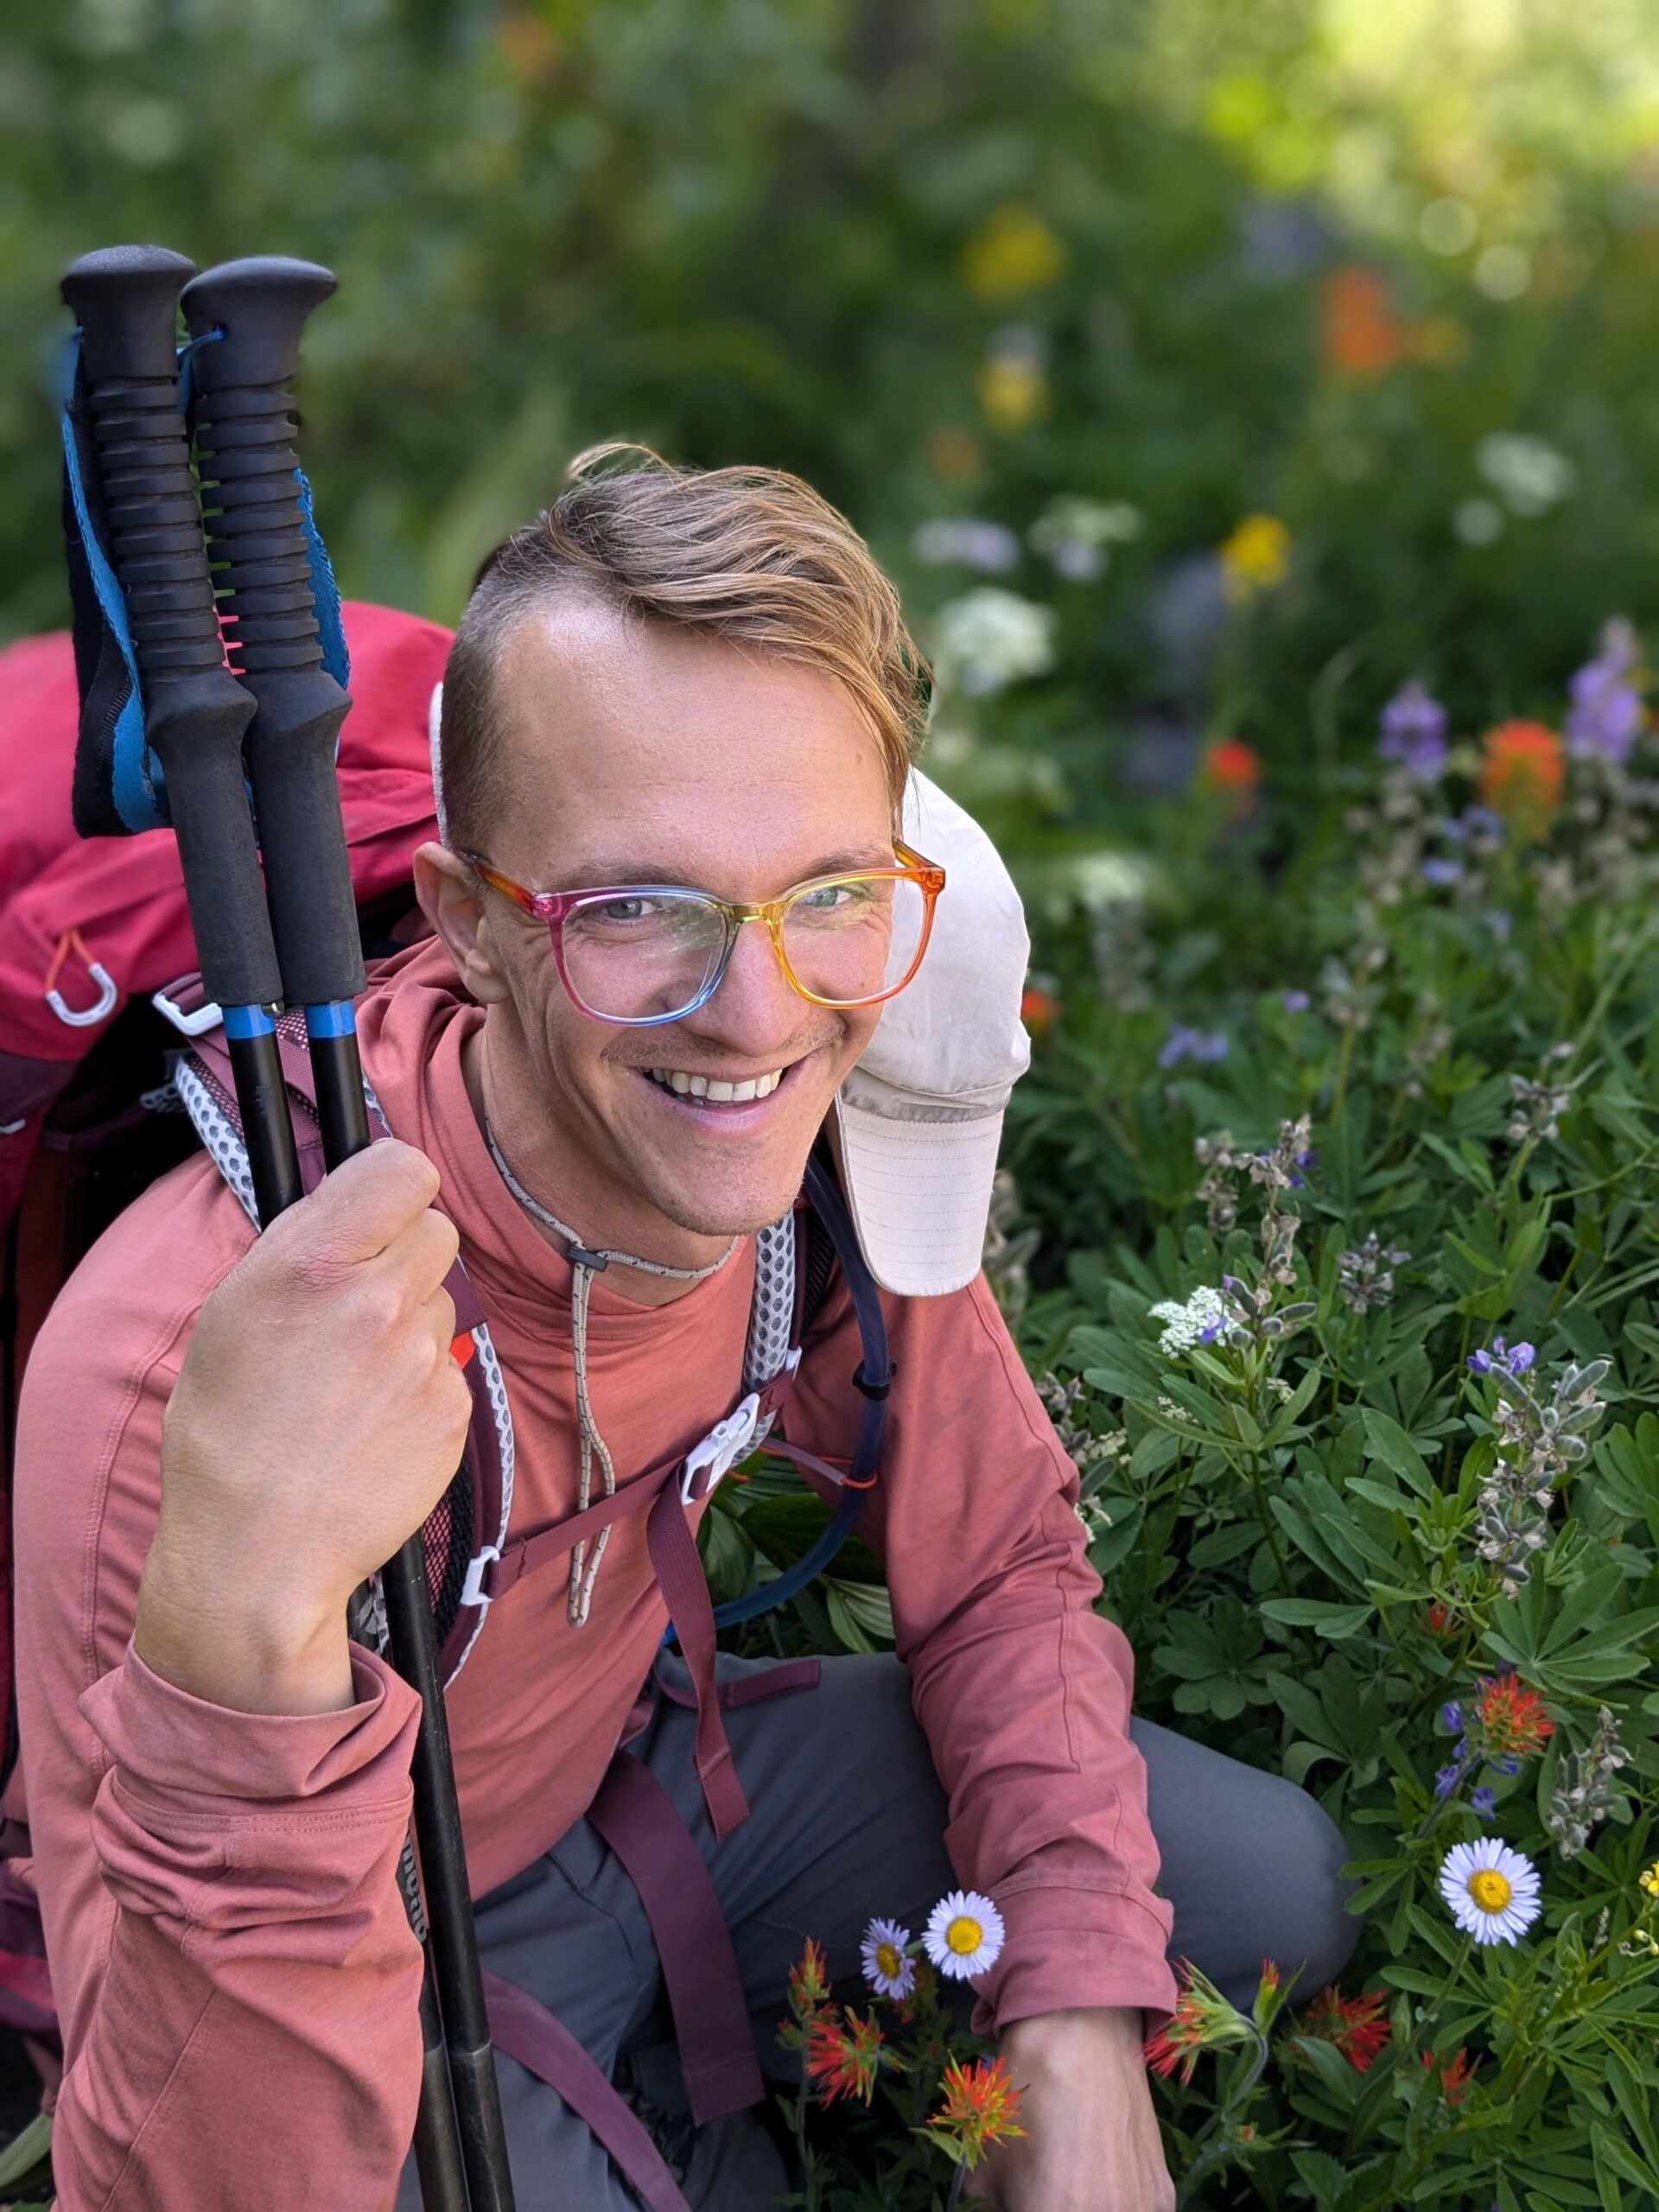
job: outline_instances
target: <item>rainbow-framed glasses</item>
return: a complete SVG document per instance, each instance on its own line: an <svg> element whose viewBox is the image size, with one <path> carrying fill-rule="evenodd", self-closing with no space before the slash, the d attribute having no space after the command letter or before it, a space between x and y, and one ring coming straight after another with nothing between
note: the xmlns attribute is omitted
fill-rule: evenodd
<svg viewBox="0 0 1659 2212"><path fill-rule="evenodd" d="M600 886L566 892L536 892L513 880L477 854L460 854L482 882L548 927L561 981L574 1006L588 1018L620 1026L654 1027L685 1018L704 1005L720 987L744 923L763 923L789 986L811 1003L839 1008L874 1005L893 996L912 981L925 952L946 872L904 844L894 842L895 866L815 876L766 902L737 904L682 885Z"/></svg>

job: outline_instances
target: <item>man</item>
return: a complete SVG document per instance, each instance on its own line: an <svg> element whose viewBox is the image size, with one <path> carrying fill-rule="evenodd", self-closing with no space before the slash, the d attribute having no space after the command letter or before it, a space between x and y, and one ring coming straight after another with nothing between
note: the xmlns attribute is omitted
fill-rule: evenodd
<svg viewBox="0 0 1659 2212"><path fill-rule="evenodd" d="M487 1315L513 1410L515 1529L569 1516L607 1465L618 1484L693 1446L731 1407L749 1316L754 1232L788 1212L827 1122L867 1240L938 1293L884 1300L894 1372L884 1461L860 1529L886 1558L899 1657L831 1661L810 1694L747 1701L725 1719L751 1815L717 1842L693 1765L683 1671L637 1712L667 1617L639 1516L499 1598L448 1703L486 1962L551 2009L674 2134L677 2098L650 1924L586 1814L622 1739L672 1796L714 1879L766 2057L786 1968L810 1934L847 1980L869 1916L919 1916L958 1882L995 1897L1007 1941L976 1993L1026 2092L1027 2133L988 2173L1004 2212L1159 2212L1173 2202L1139 2050L1145 2019L1170 2007L1169 1936L1243 1997L1264 1953L1313 1986L1347 1958L1337 1832L1301 1792L1128 1719L1129 1655L1096 1611L1070 1467L974 1266L998 1122L870 1083L836 1103L883 1019L893 915L921 897L930 857L896 842L926 680L889 587L847 523L796 480L760 471L617 470L604 451L486 569L450 656L441 740L447 839L419 853L416 888L434 933L363 1004L365 1065L397 1137L350 1163L257 1242L210 1164L188 1162L118 1221L67 1289L30 1361L19 1446L21 1710L31 1834L67 2055L54 2139L61 2211L412 2206L418 1962L396 1885L416 1707L405 1686L345 1636L347 1598L428 1515L454 1470L468 1416L445 1278L458 1249ZM617 2212L634 2200L588 2128L531 2071L499 2060L520 2212ZM851 1449L860 1341L844 1285L810 1332L783 1431L825 1460ZM677 2139L691 2202L758 2212L782 2183L758 2126L730 2120ZM1017 1071L1012 1016L988 1002L992 1070ZM573 1306L573 1241L614 1255ZM942 1067L965 1051L962 1022L934 1039ZM742 918L805 884L804 904Z"/></svg>

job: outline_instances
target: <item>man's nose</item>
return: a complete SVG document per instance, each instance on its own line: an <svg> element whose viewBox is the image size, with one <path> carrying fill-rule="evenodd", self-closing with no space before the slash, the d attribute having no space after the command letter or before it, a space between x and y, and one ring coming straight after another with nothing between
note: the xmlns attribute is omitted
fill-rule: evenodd
<svg viewBox="0 0 1659 2212"><path fill-rule="evenodd" d="M685 1025L700 1035L718 1039L732 1050L761 1053L768 1046L787 1042L798 1029L806 1002L791 988L774 950L770 933L763 921L751 920L740 926L727 969L714 995Z"/></svg>

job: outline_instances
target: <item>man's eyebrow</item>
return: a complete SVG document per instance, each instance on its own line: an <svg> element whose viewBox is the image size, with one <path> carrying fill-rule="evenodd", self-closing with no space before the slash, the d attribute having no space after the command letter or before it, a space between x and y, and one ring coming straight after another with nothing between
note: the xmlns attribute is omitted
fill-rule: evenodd
<svg viewBox="0 0 1659 2212"><path fill-rule="evenodd" d="M625 857L601 856L563 868L556 887L563 890L656 885L701 888L678 863L664 863L637 853ZM895 857L890 844L884 848L853 848L830 853L777 887L779 891L797 883L829 874L893 867ZM554 871L549 870L536 880L552 886Z"/></svg>

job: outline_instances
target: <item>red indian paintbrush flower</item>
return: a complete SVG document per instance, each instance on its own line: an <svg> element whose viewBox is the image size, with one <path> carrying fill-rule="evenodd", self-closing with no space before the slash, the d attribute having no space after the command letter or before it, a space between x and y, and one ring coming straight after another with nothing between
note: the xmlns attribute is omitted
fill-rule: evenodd
<svg viewBox="0 0 1659 2212"><path fill-rule="evenodd" d="M1200 760L1197 780L1200 791L1229 795L1232 798L1236 813L1247 812L1253 804L1263 774L1261 759L1252 747L1238 739L1224 739L1208 745Z"/></svg>
<svg viewBox="0 0 1659 2212"><path fill-rule="evenodd" d="M1554 1729L1538 1694L1510 1674L1482 1681L1474 1708L1491 1751L1518 1757L1531 1757L1540 1752Z"/></svg>
<svg viewBox="0 0 1659 2212"><path fill-rule="evenodd" d="M861 2017L849 2008L843 2008L842 2024L830 2009L817 2014L806 2024L805 2073L817 2086L825 2104L830 2104L845 2096L857 2096L866 2106L870 2102L882 2047L882 2035L873 2018Z"/></svg>
<svg viewBox="0 0 1659 2212"><path fill-rule="evenodd" d="M789 1971L787 1977L788 2000L791 2014L798 2024L809 2021L828 1998L830 1986L826 1954L817 1939L807 1938L799 1963Z"/></svg>
<svg viewBox="0 0 1659 2212"><path fill-rule="evenodd" d="M1521 836L1539 836L1560 804L1566 767L1561 741L1555 732L1540 723L1513 720L1493 729L1483 739L1483 757L1478 780L1482 799Z"/></svg>
<svg viewBox="0 0 1659 2212"><path fill-rule="evenodd" d="M1321 1991L1304 2012L1300 2034L1330 2044L1360 2073L1367 2071L1389 2038L1390 2027L1382 2015L1387 2005L1387 1994L1380 1993L1356 1998L1344 1998L1332 1985Z"/></svg>
<svg viewBox="0 0 1659 2212"><path fill-rule="evenodd" d="M1433 2072L1438 2064L1442 2094L1449 2107L1460 2104L1476 2075L1476 2063L1469 2059L1465 2047L1460 2047L1452 2059L1438 2063L1432 2053L1425 2052L1421 2055L1424 2069Z"/></svg>
<svg viewBox="0 0 1659 2212"><path fill-rule="evenodd" d="M1248 2040L1254 2031L1212 1983L1187 1961L1180 1963L1182 1983L1173 2016L1144 2041L1142 2055L1151 2069L1166 2077L1179 2069L1183 2085L1191 2082L1199 2053L1205 2049Z"/></svg>
<svg viewBox="0 0 1659 2212"><path fill-rule="evenodd" d="M952 2139L963 2164L971 2171L985 2152L999 2142L1022 2136L1027 2132L1017 2124L1022 2093L1008 2074L1007 2059L1000 2056L994 2062L976 2061L966 2067L954 2058L948 2063L943 2077L944 2103L928 2122L930 2129Z"/></svg>

